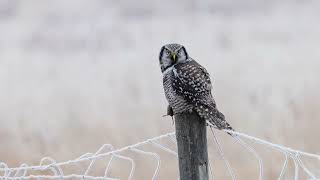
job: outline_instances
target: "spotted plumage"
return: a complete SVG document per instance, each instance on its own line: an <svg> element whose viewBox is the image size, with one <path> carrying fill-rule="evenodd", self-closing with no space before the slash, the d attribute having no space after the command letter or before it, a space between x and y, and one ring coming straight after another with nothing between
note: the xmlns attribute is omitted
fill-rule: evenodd
<svg viewBox="0 0 320 180"><path fill-rule="evenodd" d="M226 121L224 116L217 108L211 92L212 86L209 74L204 68L193 59L188 56L188 54L183 46L178 44L169 44L162 47L159 58L161 70L163 74L163 84L166 97L169 103L168 114L170 111L170 115L180 113L196 111L200 117L206 120L211 125L219 129L233 129Z"/></svg>

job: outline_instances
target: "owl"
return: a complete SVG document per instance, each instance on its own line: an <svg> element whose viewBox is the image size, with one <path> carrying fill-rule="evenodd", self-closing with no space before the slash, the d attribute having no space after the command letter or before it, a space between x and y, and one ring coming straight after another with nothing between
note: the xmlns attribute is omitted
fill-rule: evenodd
<svg viewBox="0 0 320 180"><path fill-rule="evenodd" d="M166 98L169 104L167 110L167 114L171 116L175 114L190 112L195 111L202 119L206 120L207 124L219 129L233 130L231 126L226 122L225 117L217 108L216 104L211 92L212 86L209 74L206 69L189 56L184 46L177 44L167 44L160 49L159 60L161 71L163 75L163 85Z"/></svg>

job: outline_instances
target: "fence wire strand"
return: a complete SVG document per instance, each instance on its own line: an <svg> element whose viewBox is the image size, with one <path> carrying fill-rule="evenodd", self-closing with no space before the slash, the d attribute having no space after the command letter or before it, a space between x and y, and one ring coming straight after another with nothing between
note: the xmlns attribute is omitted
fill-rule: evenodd
<svg viewBox="0 0 320 180"><path fill-rule="evenodd" d="M109 177L110 173L110 170L114 163L113 162L117 159L127 162L132 166L127 177L129 180L133 178L135 172L136 166L135 160L132 158L123 154L123 152L131 152L146 156L152 157L155 162L155 168L149 168L153 171L151 179L154 180L158 177L161 165L161 159L159 153L144 150L142 146L149 145L162 151L172 155L177 159L178 155L175 149L171 149L159 141L163 139L176 146L176 140L175 133L172 132L139 142L135 144L116 149L110 144L105 144L98 149L95 153L86 153L74 159L62 162L56 162L52 157L45 157L40 160L39 165L31 166L24 163L17 167L10 168L5 162L0 162L0 180L17 180L40 179L66 179L99 180L115 180L118 178ZM320 155L305 152L269 142L259 138L250 136L246 134L228 130L223 130L233 135L234 139L243 146L256 157L259 163L259 179L263 179L263 164L262 157L250 146L241 139L243 138L257 144L261 144L269 147L282 153L284 157L284 161L279 174L278 179L279 180L283 179L287 171L289 160L291 159L294 164L294 179L299 179L299 168L312 180L319 179L309 168L307 168L302 159L303 156L320 160ZM220 143L212 129L211 129L218 152L225 164L231 179L236 179L235 174L231 167L231 163L226 158ZM81 163L82 162L89 162L83 173L79 174L72 173L70 174L65 174L62 167L68 165ZM89 174L98 160L105 157L110 157L106 164L103 176L94 176ZM212 163L209 162L211 177L213 179L213 173L211 167Z"/></svg>
<svg viewBox="0 0 320 180"><path fill-rule="evenodd" d="M226 166L230 176L231 176L232 180L236 180L236 177L234 172L229 162L225 156L220 143L214 132L212 127L210 127L210 129L212 133L214 141L215 145L216 143L217 149L218 151L220 156L224 162Z"/></svg>

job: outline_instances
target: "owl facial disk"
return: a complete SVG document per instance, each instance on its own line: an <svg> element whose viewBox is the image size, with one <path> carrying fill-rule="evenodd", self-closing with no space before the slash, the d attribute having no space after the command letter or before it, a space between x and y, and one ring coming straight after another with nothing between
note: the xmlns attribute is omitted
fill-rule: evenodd
<svg viewBox="0 0 320 180"><path fill-rule="evenodd" d="M178 63L182 63L186 61L189 58L187 53L185 49L182 45L178 44L167 44L162 47L160 51L159 58L161 70L163 72L170 67Z"/></svg>

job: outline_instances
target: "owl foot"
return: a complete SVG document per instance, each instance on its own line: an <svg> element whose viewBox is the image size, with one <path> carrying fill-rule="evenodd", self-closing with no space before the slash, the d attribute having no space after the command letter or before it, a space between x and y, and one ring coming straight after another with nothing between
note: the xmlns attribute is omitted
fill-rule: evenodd
<svg viewBox="0 0 320 180"><path fill-rule="evenodd" d="M170 105L168 105L167 110L167 115L171 116L172 118L174 114L173 109Z"/></svg>
<svg viewBox="0 0 320 180"><path fill-rule="evenodd" d="M174 113L172 107L169 105L168 104L167 110L167 114L162 116L162 117L171 116L172 120L172 124L174 125L174 117L173 119Z"/></svg>
<svg viewBox="0 0 320 180"><path fill-rule="evenodd" d="M172 120L172 125L174 125L174 119L172 114L172 116L170 115L164 115L161 117L171 116Z"/></svg>

